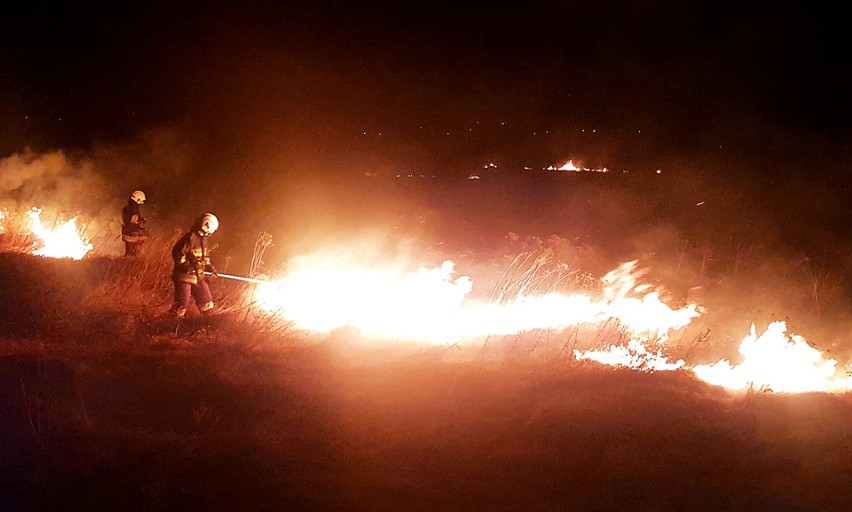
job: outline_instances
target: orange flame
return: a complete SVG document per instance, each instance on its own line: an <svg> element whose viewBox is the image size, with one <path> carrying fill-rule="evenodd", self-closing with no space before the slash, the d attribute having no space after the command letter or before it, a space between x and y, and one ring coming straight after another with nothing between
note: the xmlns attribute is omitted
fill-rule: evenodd
<svg viewBox="0 0 852 512"><path fill-rule="evenodd" d="M598 168L578 167L571 159L566 162L558 167L551 165L544 169L548 171L575 172L590 172L607 173L609 169L605 168Z"/></svg>
<svg viewBox="0 0 852 512"><path fill-rule="evenodd" d="M377 268L326 256L315 256L294 259L285 278L259 286L253 297L261 309L277 312L291 320L295 327L310 331L327 332L343 326L353 327L367 335L432 343L447 343L498 335L509 335L538 330L558 331L583 324L600 325L614 318L628 336L627 345L613 345L603 349L572 352L576 359L646 371L689 370L705 382L731 389L770 388L775 391L847 391L852 389L852 377L839 376L834 360L828 359L797 335L786 336L784 322L774 322L760 338L754 332L743 340L740 350L746 360L736 367L724 360L711 365L689 365L684 360L671 361L663 352L663 345L672 331L685 327L701 314L701 308L695 304L674 308L663 302L658 293L639 281L644 275L634 261L622 264L602 278L603 299L584 293L521 294L503 302L478 301L467 297L474 288L469 276L454 277L454 262L446 261L439 267L406 273L398 268Z"/></svg>
<svg viewBox="0 0 852 512"><path fill-rule="evenodd" d="M557 171L571 171L578 172L582 170L576 166L573 162L573 160L569 160L557 168L552 165L546 168L546 170Z"/></svg>
<svg viewBox="0 0 852 512"><path fill-rule="evenodd" d="M830 359L825 359L819 350L809 345L803 337L794 334L786 335L786 322L778 321L770 324L764 333L758 337L753 324L750 334L743 339L738 351L745 357L741 364L733 366L725 359L713 364L696 366L692 369L698 377L707 382L728 388L741 390L746 389L771 390L777 392L836 391L852 391L852 376L844 376L836 369L837 361Z"/></svg>
<svg viewBox="0 0 852 512"><path fill-rule="evenodd" d="M574 355L577 360L589 360L611 366L624 366L634 369L650 371L673 370L684 366L685 362L681 359L673 363L669 361L667 357L662 355L662 350L658 349L656 353L648 351L641 340L631 339L626 346L612 346L605 350L598 350L582 352L574 349Z"/></svg>
<svg viewBox="0 0 852 512"><path fill-rule="evenodd" d="M31 220L31 230L39 239L41 247L32 251L34 255L57 258L71 258L77 260L82 259L93 247L91 243L80 235L76 226L76 217L66 222L57 222L54 228L50 229L42 225L40 220L41 210L34 207L28 214Z"/></svg>
<svg viewBox="0 0 852 512"><path fill-rule="evenodd" d="M641 297L626 296L634 290L626 273L633 269L631 263L614 274L623 284L608 297L600 300L583 293L571 294L549 293L542 295L522 295L502 303L478 301L466 298L474 287L469 276L453 277L454 263L446 260L441 267L408 273L385 269L367 268L325 257L296 259L291 264L291 272L284 278L259 287L253 298L266 311L280 311L299 328L326 333L347 324L369 335L439 343L496 335L506 335L542 329L559 330L586 323L601 323L613 318L619 320L630 332L660 340L671 330L684 326L700 314L695 304L679 309L673 309L661 302L657 293L651 292Z"/></svg>

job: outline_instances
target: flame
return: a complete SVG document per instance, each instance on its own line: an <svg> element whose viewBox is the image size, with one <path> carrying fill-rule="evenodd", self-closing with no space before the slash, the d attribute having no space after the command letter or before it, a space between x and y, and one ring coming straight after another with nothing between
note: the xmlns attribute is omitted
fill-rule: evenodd
<svg viewBox="0 0 852 512"><path fill-rule="evenodd" d="M563 164L559 168L552 165L546 168L546 170L557 171L571 171L578 172L582 170L576 166L573 162L573 160L569 160Z"/></svg>
<svg viewBox="0 0 852 512"><path fill-rule="evenodd" d="M488 302L468 299L474 284L469 276L453 277L455 263L446 260L440 267L407 273L396 270L360 267L356 263L321 257L294 259L289 275L256 288L254 299L261 308L268 311L280 311L298 328L325 333L348 324L368 335L440 343L497 335L506 335L542 329L559 330L586 323L602 323L614 318L632 333L660 340L669 331L686 325L700 314L695 304L674 310L661 301L657 292L650 292L641 297L629 296L637 286L629 287L631 264L624 266L613 273L623 284L608 297L596 298L586 293L566 294L521 295L502 302Z"/></svg>
<svg viewBox="0 0 852 512"><path fill-rule="evenodd" d="M5 231L5 218L6 218L4 213L1 209L0 212L0 234L3 234Z"/></svg>
<svg viewBox="0 0 852 512"><path fill-rule="evenodd" d="M260 286L255 292L255 300L267 311L281 310L300 328L312 331L327 332L345 325L355 327L368 334L391 338L402 337L423 341L432 340L444 341L453 337L452 328L458 321L460 304L465 295L471 291L472 283L467 276L452 279L454 264L446 261L440 268L424 269L404 275L392 269L358 268L323 257L314 264L310 258L302 258L290 263L300 269L284 279Z"/></svg>
<svg viewBox="0 0 852 512"><path fill-rule="evenodd" d="M76 226L76 218L63 223L58 221L52 230L42 225L40 220L41 210L33 207L28 213L31 220L31 231L40 239L41 247L31 252L35 255L57 258L71 258L77 260L82 259L93 247L91 243L80 235Z"/></svg>
<svg viewBox="0 0 852 512"><path fill-rule="evenodd" d="M611 366L624 366L634 369L650 371L674 370L686 365L683 360L671 363L666 356L662 355L662 350L658 348L657 352L648 352L641 340L631 339L626 346L612 346L605 350L598 350L582 352L574 349L574 355L577 360L589 360Z"/></svg>
<svg viewBox="0 0 852 512"><path fill-rule="evenodd" d="M776 392L845 391L852 389L852 377L839 376L836 360L826 359L800 336L786 334L786 323L774 322L759 338L753 329L739 347L745 361L734 367L726 359L710 365L690 365L681 359L674 361L664 354L665 343L672 332L688 325L703 312L695 303L676 309L665 303L651 286L639 281L647 272L638 268L635 261L622 264L601 279L603 297L587 293L522 293L506 300L488 301L472 299L473 282L469 276L454 276L455 264L449 260L435 268L424 268L407 273L398 268L380 268L320 255L293 259L287 276L255 288L254 299L261 309L277 312L292 321L297 329L326 333L343 326L354 327L366 335L431 343L448 343L499 335L509 335L538 330L558 331L585 324L600 326L615 319L626 342L586 351L573 350L575 359L645 371L688 370L705 382L730 389L769 388Z"/></svg>
<svg viewBox="0 0 852 512"><path fill-rule="evenodd" d="M605 173L609 172L606 167L602 168L598 168L578 167L571 159L566 162L558 167L551 165L544 169L548 171L552 171L585 172L592 172Z"/></svg>
<svg viewBox="0 0 852 512"><path fill-rule="evenodd" d="M767 389L777 392L836 391L852 391L852 376L841 376L842 372L836 369L837 361L830 359L825 359L819 350L809 345L803 337L794 334L786 335L786 322L778 321L770 324L764 333L758 337L753 324L750 334L743 339L738 351L745 357L741 364L732 366L730 362L724 359L709 365L699 365L691 368L699 378L709 383L732 389Z"/></svg>
<svg viewBox="0 0 852 512"><path fill-rule="evenodd" d="M713 364L691 366L680 360L671 364L660 350L649 352L641 340L631 339L626 346L616 345L606 349L582 352L574 350L576 360L589 360L611 366L622 366L645 371L672 370L680 368L691 370L700 379L708 383L733 390L757 389L778 392L844 392L852 390L852 376L845 376L836 367L838 361L824 358L819 350L810 346L804 338L794 334L786 335L786 323L774 321L761 336L757 335L753 324L750 333L742 342L739 349L745 361L735 366L723 359Z"/></svg>

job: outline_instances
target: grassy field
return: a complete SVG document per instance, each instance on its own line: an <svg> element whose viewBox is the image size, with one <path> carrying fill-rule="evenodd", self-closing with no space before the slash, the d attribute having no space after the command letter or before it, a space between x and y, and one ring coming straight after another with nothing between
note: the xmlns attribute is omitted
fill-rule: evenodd
<svg viewBox="0 0 852 512"><path fill-rule="evenodd" d="M578 363L567 358L534 358L495 349L492 357L481 357L482 345L423 347L398 343L375 344L342 330L314 340L240 307L237 290L216 288L224 308L219 317L176 320L166 315L169 297L166 263L156 256L130 263L118 259L94 258L76 262L5 253L0 255L0 486L0 511L57 510L570 510L845 511L852 497L852 396L821 394L786 395L763 393L731 394L698 381L687 372L645 373Z"/></svg>

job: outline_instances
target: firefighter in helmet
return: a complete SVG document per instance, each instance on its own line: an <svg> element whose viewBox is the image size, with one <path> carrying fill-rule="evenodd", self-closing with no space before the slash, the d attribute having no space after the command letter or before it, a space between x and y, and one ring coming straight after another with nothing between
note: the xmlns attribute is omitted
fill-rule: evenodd
<svg viewBox="0 0 852 512"><path fill-rule="evenodd" d="M215 276L219 276L210 261L208 243L208 238L219 228L219 222L216 216L211 213L204 213L194 221L189 231L184 234L173 246L172 255L174 266L172 277L174 285L174 301L171 312L178 317L184 317L193 300L202 314L207 314L215 307L205 273L208 272Z"/></svg>
<svg viewBox="0 0 852 512"><path fill-rule="evenodd" d="M146 197L143 191L135 190L131 195L121 213L121 238L125 245L125 256L138 256L143 245L147 239L147 230L145 227L146 220L141 212L141 205L145 203Z"/></svg>

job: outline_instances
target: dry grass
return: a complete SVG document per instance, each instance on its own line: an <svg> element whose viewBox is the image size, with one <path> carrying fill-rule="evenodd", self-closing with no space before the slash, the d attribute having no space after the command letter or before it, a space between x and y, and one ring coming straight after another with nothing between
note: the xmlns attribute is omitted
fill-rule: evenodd
<svg viewBox="0 0 852 512"><path fill-rule="evenodd" d="M559 260L553 247L549 247L528 251L524 251L517 255L507 267L497 283L491 297L492 301L503 303L524 295L539 295L549 293L569 293L581 291L589 291L595 288L597 284L592 275L579 269L571 267L568 263Z"/></svg>
<svg viewBox="0 0 852 512"><path fill-rule="evenodd" d="M617 324L559 335L544 332L490 343L491 357L479 358L478 348L372 344L345 330L321 340L301 340L276 318L253 312L242 284L216 282L214 291L222 313L179 322L165 314L170 298L167 261L155 251L136 261L99 258L71 262L0 253L0 316L0 510L277 510L537 510L844 511L852 497L851 396L746 394L734 397L699 382L684 372L646 374L573 363L566 356L576 344L619 337ZM579 274L540 251L515 260L494 296L502 301L523 292L590 286Z"/></svg>
<svg viewBox="0 0 852 512"><path fill-rule="evenodd" d="M179 351L67 351L40 369L36 357L0 358L1 404L4 412L3 479L0 501L8 510L82 509L169 510L470 510L620 510L626 507L647 510L846 510L850 475L849 397L758 395L731 397L679 373L651 375L582 365L569 371L508 363L475 367L416 350L363 349L362 360L341 357L335 347L324 344L245 353L225 344L202 344ZM21 392L21 379L27 383L27 397Z"/></svg>

